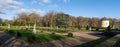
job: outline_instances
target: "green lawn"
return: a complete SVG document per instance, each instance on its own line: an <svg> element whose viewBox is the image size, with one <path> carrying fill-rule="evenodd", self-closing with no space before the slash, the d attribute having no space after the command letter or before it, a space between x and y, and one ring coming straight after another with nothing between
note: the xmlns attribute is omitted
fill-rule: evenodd
<svg viewBox="0 0 120 47"><path fill-rule="evenodd" d="M60 35L50 32L52 33L48 32L50 33L44 32L37 32L37 34L33 34L32 31L33 30L20 29L9 29L9 32L6 28L5 32L17 38L18 39L20 39L30 43L38 43L50 41L55 40L65 39L69 37L66 36L64 35Z"/></svg>

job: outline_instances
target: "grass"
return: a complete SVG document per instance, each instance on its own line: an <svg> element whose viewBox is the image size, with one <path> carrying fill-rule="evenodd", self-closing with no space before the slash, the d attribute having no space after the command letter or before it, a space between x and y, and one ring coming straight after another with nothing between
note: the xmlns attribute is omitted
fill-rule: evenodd
<svg viewBox="0 0 120 47"><path fill-rule="evenodd" d="M65 36L53 34L49 34L39 33L41 34L37 34L36 37L37 38L36 42L43 42L55 40L65 39L67 37Z"/></svg>
<svg viewBox="0 0 120 47"><path fill-rule="evenodd" d="M101 43L96 46L97 47L115 47L116 44L119 40L120 42L120 34L117 35Z"/></svg>
<svg viewBox="0 0 120 47"><path fill-rule="evenodd" d="M102 38L92 41L85 43L74 47L94 47L99 44L109 39L111 37L102 37Z"/></svg>
<svg viewBox="0 0 120 47"><path fill-rule="evenodd" d="M6 30L6 33L10 34L15 37L19 39L23 40L30 43L40 43L54 40L58 40L67 38L67 36L55 34L43 32L40 32L36 34L33 34L31 30L17 29L11 29L9 30L10 31Z"/></svg>
<svg viewBox="0 0 120 47"><path fill-rule="evenodd" d="M103 37L99 39L85 43L74 47L115 47L118 41L120 41L120 34L117 35L112 37Z"/></svg>
<svg viewBox="0 0 120 47"><path fill-rule="evenodd" d="M20 39L30 43L40 43L54 40L58 40L67 38L68 37L64 35L60 35L59 33L59 35L55 33L56 34L52 34L52 32L45 32L42 30L37 30L37 34L33 34L32 31L33 30L28 30L24 29L16 28L16 26L10 26L12 27L8 30L7 26L0 26L1 29L4 29L2 30L9 34L17 38L18 39ZM41 31L42 31L42 32L41 33Z"/></svg>

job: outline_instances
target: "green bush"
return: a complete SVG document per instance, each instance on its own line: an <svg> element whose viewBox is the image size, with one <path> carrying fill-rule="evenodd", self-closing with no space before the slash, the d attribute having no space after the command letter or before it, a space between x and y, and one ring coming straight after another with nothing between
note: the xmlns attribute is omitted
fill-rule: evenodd
<svg viewBox="0 0 120 47"><path fill-rule="evenodd" d="M73 37L73 33L68 33L68 37Z"/></svg>
<svg viewBox="0 0 120 47"><path fill-rule="evenodd" d="M43 30L41 30L41 33L43 33Z"/></svg>
<svg viewBox="0 0 120 47"><path fill-rule="evenodd" d="M54 32L50 33L53 34L57 34Z"/></svg>
<svg viewBox="0 0 120 47"><path fill-rule="evenodd" d="M97 29L96 27L96 31L99 31L98 27Z"/></svg>

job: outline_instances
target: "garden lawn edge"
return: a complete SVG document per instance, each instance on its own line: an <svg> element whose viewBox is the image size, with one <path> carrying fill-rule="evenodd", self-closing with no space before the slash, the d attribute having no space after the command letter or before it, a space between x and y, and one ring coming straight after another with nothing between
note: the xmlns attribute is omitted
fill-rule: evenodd
<svg viewBox="0 0 120 47"><path fill-rule="evenodd" d="M119 34L115 36L99 44L94 47L115 47L115 46L120 39L120 34Z"/></svg>

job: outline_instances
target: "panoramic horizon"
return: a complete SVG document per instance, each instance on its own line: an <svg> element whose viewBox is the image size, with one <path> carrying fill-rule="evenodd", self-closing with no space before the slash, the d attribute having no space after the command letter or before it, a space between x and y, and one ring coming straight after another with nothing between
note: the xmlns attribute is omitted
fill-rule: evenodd
<svg viewBox="0 0 120 47"><path fill-rule="evenodd" d="M120 13L120 8L119 3L120 5L120 0L0 0L0 47L120 47L120 16L119 11Z"/></svg>
<svg viewBox="0 0 120 47"><path fill-rule="evenodd" d="M119 3L120 5L119 0L0 0L0 18L4 19L8 19L10 20L17 16L17 14L24 12L25 13L33 13L31 12L37 13L41 15L43 15L50 11L63 12L72 16L79 16L90 17L94 17L103 18L101 17L115 18L119 19L120 18L119 15L120 17L119 11L120 11L119 7L120 9Z"/></svg>

